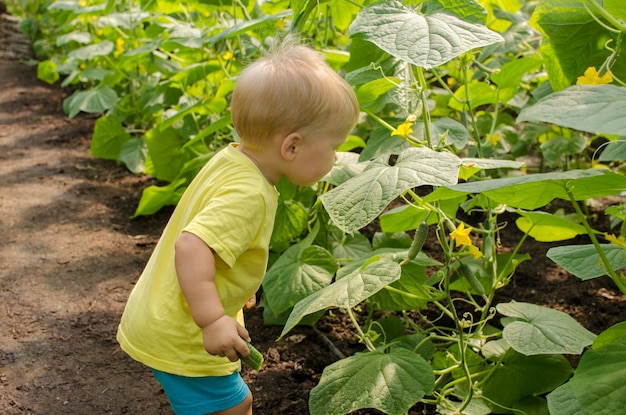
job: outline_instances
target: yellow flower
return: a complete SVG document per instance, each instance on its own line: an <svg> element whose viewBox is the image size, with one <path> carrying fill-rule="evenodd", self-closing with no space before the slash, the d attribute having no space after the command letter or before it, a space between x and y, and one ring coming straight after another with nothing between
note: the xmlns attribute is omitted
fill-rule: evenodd
<svg viewBox="0 0 626 415"><path fill-rule="evenodd" d="M277 20L275 24L275 27L282 30L283 29L286 27L286 22L282 19L278 20Z"/></svg>
<svg viewBox="0 0 626 415"><path fill-rule="evenodd" d="M491 145L495 146L496 145L501 141L501 137L497 134L487 134L487 136L486 136L489 140L491 144Z"/></svg>
<svg viewBox="0 0 626 415"><path fill-rule="evenodd" d="M405 137L413 133L412 127L413 123L412 121L408 120L398 126L391 134L393 136L395 135Z"/></svg>
<svg viewBox="0 0 626 415"><path fill-rule="evenodd" d="M585 70L584 75L577 78L576 85L593 85L608 84L614 81L609 71L603 74L605 75L599 76L597 71L595 67L590 67Z"/></svg>
<svg viewBox="0 0 626 415"><path fill-rule="evenodd" d="M606 239L610 242L610 243L615 244L625 249L626 249L626 242L624 237L623 236L617 237L615 235L609 234L605 234Z"/></svg>
<svg viewBox="0 0 626 415"><path fill-rule="evenodd" d="M86 0L79 0L78 4L79 4L80 7L86 7L87 5L87 4Z"/></svg>
<svg viewBox="0 0 626 415"><path fill-rule="evenodd" d="M465 225L462 221L461 224L449 236L454 240L457 247L462 245L465 246L471 246L472 242L469 235L473 228L469 227L465 229Z"/></svg>
<svg viewBox="0 0 626 415"><path fill-rule="evenodd" d="M222 55L222 58L227 61L231 60L233 57L233 56L232 52L228 51Z"/></svg>
<svg viewBox="0 0 626 415"><path fill-rule="evenodd" d="M468 248L469 252L474 256L474 259L478 259L482 257L483 255L483 253L474 245L469 245Z"/></svg>

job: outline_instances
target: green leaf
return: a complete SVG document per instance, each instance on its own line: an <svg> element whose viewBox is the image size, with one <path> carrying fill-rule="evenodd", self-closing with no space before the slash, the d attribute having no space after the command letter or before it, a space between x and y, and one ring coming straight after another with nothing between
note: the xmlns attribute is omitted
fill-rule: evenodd
<svg viewBox="0 0 626 415"><path fill-rule="evenodd" d="M75 49L68 53L68 57L72 59L87 60L100 56L104 56L110 54L114 49L114 45L111 41L105 40L101 42Z"/></svg>
<svg viewBox="0 0 626 415"><path fill-rule="evenodd" d="M517 227L523 232L540 242L551 242L571 239L578 235L586 234L586 229L582 225L567 219L545 212L537 211L533 212L519 211L521 217L515 220Z"/></svg>
<svg viewBox="0 0 626 415"><path fill-rule="evenodd" d="M621 0L603 0L603 5L606 11L614 17L623 21L626 21L626 3Z"/></svg>
<svg viewBox="0 0 626 415"><path fill-rule="evenodd" d="M231 26L214 36L210 40L210 44L213 45L223 40L251 31L264 27L272 25L277 20L290 17L294 14L291 9L288 9L279 13L256 19L246 20L241 23Z"/></svg>
<svg viewBox="0 0 626 415"><path fill-rule="evenodd" d="M482 106L490 104L495 104L498 100L498 94L496 86L484 82L476 81L471 81L467 87L463 85L456 90L455 97L451 97L448 103L448 106L458 111L463 111L469 103L469 109L475 109ZM463 102L467 100L467 105Z"/></svg>
<svg viewBox="0 0 626 415"><path fill-rule="evenodd" d="M362 9L350 26L351 35L361 35L381 49L397 58L426 69L431 69L441 65L470 50L502 41L503 37L480 24L471 23L451 14L441 11L436 11L429 15L422 15L413 10L406 7L399 1L392 0L370 6Z"/></svg>
<svg viewBox="0 0 626 415"><path fill-rule="evenodd" d="M626 338L626 321L623 321L610 327L604 331L600 333L593 343L593 349L598 349L607 345L615 342L619 342Z"/></svg>
<svg viewBox="0 0 626 415"><path fill-rule="evenodd" d="M92 41L92 35L88 32L74 31L67 34L56 37L56 46L60 46L64 45L73 41L82 44L88 43Z"/></svg>
<svg viewBox="0 0 626 415"><path fill-rule="evenodd" d="M163 187L153 185L143 189L142 196L134 213L131 217L131 219L144 215L150 215L155 213L165 206L177 204L178 200L177 193L178 188L184 184L186 180L182 178Z"/></svg>
<svg viewBox="0 0 626 415"><path fill-rule="evenodd" d="M512 413L508 411L501 412L506 408L521 408L527 400L551 391L563 383L570 377L572 370L570 365L566 358L560 355L545 355L525 356L513 350L509 350L490 375L483 386L483 395L491 402L496 403L494 413Z"/></svg>
<svg viewBox="0 0 626 415"><path fill-rule="evenodd" d="M578 85L548 95L533 105L523 109L517 119L518 122L526 121L551 123L565 127L587 132L620 135L626 135L626 121L623 116L622 109L626 107L626 88L614 85Z"/></svg>
<svg viewBox="0 0 626 415"><path fill-rule="evenodd" d="M77 91L64 101L64 106L70 118L74 117L81 111L88 113L103 113L108 110L113 108L117 103L119 99L115 91L107 86L100 86L91 90L81 91Z"/></svg>
<svg viewBox="0 0 626 415"><path fill-rule="evenodd" d="M446 117L435 119L430 125L431 131L431 144L433 147L438 146L443 138L445 145L453 145L458 148L464 148L467 143L469 135L465 126L457 121ZM421 120L417 120L413 126L413 136L423 140L425 137L424 124Z"/></svg>
<svg viewBox="0 0 626 415"><path fill-rule="evenodd" d="M329 252L320 246L313 245L306 239L286 250L267 272L263 280L263 289L269 306L275 314L279 314L289 309L305 297L317 292L330 284L337 269L337 262Z"/></svg>
<svg viewBox="0 0 626 415"><path fill-rule="evenodd" d="M353 177L357 176L363 172L367 165L367 163L359 163L359 154L351 152L337 152L337 160L332 169L322 180L330 183L336 186L338 186Z"/></svg>
<svg viewBox="0 0 626 415"><path fill-rule="evenodd" d="M357 90L356 93L359 104L363 107L367 107L374 103L382 96L391 90L397 87L399 83L399 80L395 78L383 78L375 80L366 83Z"/></svg>
<svg viewBox="0 0 626 415"><path fill-rule="evenodd" d="M372 253L372 245L365 235L356 232L354 235L347 235L340 241L333 240L332 245L332 252L334 257L338 259L338 262L343 263L356 259L368 256Z"/></svg>
<svg viewBox="0 0 626 415"><path fill-rule="evenodd" d="M615 48L615 35L598 23L589 11L594 7L581 0L541 0L537 5L531 18L530 25L537 29L543 34L541 47L539 53L543 56L551 86L556 91L569 87L577 76L581 76L588 67L594 66L599 68L608 57L611 52L604 46L612 38L611 47ZM623 56L620 56L612 69L616 76L621 79L626 75L626 67ZM623 39L620 48L624 47Z"/></svg>
<svg viewBox="0 0 626 415"><path fill-rule="evenodd" d="M554 390L549 394L547 396L548 407L550 415L589 415L581 410L580 405L571 387L571 383L567 382Z"/></svg>
<svg viewBox="0 0 626 415"><path fill-rule="evenodd" d="M503 319L504 330L503 337L516 351L525 355L564 354L581 354L584 348L592 344L596 335L586 329L570 316L564 312L528 303L515 302L497 304L496 308L498 312L511 318Z"/></svg>
<svg viewBox="0 0 626 415"><path fill-rule="evenodd" d="M387 260L374 260L374 262L362 267L355 269L350 273L342 277L333 283L319 290L300 301L296 304L281 334L281 338L288 332L306 315L331 307L351 308L373 295L384 287L400 278L401 272L400 266L395 262Z"/></svg>
<svg viewBox="0 0 626 415"><path fill-rule="evenodd" d="M534 210L546 205L556 198L569 200L568 190L576 200L582 200L620 194L626 187L626 177L603 169L589 169L587 170L572 170L565 172L557 172L532 174L509 178L496 179L464 183L452 186L441 187L423 199L428 202L455 198L462 194L479 193L483 194L497 203L528 210Z"/></svg>
<svg viewBox="0 0 626 415"><path fill-rule="evenodd" d="M560 163L566 155L577 155L585 149L587 145L587 138L575 133L573 136L568 138L564 137L554 137L543 143L540 145L541 152L545 159L549 163Z"/></svg>
<svg viewBox="0 0 626 415"><path fill-rule="evenodd" d="M433 371L426 361L419 355L403 348L397 348L387 352L379 351L359 353L330 365L325 368L319 383L311 392L309 400L311 415L343 415L362 408L374 408L390 415L405 415L412 406L425 396L433 392L435 381Z"/></svg>
<svg viewBox="0 0 626 415"><path fill-rule="evenodd" d="M172 181L177 177L184 164L183 153L183 148L185 144L185 139L181 134L180 130L171 127L162 130L158 124L156 127L146 132L145 137L153 167L151 174L158 178L159 180Z"/></svg>
<svg viewBox="0 0 626 415"><path fill-rule="evenodd" d="M361 174L349 180L321 196L322 202L336 226L348 233L354 232L368 224L382 212L392 200L407 190L417 186L428 184L435 185L443 185L456 183L460 161L456 156L447 152L436 152L426 148L420 148L410 147L400 152L395 164L391 165L388 160L380 158L370 163Z"/></svg>
<svg viewBox="0 0 626 415"><path fill-rule="evenodd" d="M406 205L402 205L387 211L380 216L380 226L382 231L386 233L403 232L416 229L423 220L425 220L429 213L428 209L415 208L417 207Z"/></svg>
<svg viewBox="0 0 626 415"><path fill-rule="evenodd" d="M491 75L491 79L496 83L500 91L499 96L500 101L506 103L515 95L522 84L522 79L525 74L540 67L542 62L536 55L532 55L532 56L519 58L506 63L501 68L499 72L496 72Z"/></svg>
<svg viewBox="0 0 626 415"><path fill-rule="evenodd" d="M130 135L122 125L120 120L115 114L108 114L107 116L101 117L96 121L90 148L90 154L96 157L109 160L118 160L121 150L125 143L131 138Z"/></svg>
<svg viewBox="0 0 626 415"><path fill-rule="evenodd" d="M626 140L620 140L615 142L610 142L607 146L603 148L602 152L598 160L602 162L613 161L626 161Z"/></svg>
<svg viewBox="0 0 626 415"><path fill-rule="evenodd" d="M417 310L426 308L428 303L436 299L437 294L436 290L426 285L426 266L414 262L410 262L402 266L402 271L401 278L373 295L368 301L371 307L375 310L395 311L410 310ZM419 262L431 262L430 266L437 265L441 265L430 259L421 251L414 261Z"/></svg>
<svg viewBox="0 0 626 415"><path fill-rule="evenodd" d="M626 338L621 338L598 349L588 350L582 357L572 379L569 382L583 412L595 415L614 415L622 412L626 406L626 365Z"/></svg>
<svg viewBox="0 0 626 415"><path fill-rule="evenodd" d="M308 218L308 213L301 203L291 200L279 200L270 245L273 247L286 245L283 249L288 248L288 244L302 233L306 227Z"/></svg>
<svg viewBox="0 0 626 415"><path fill-rule="evenodd" d="M588 280L609 274L603 264L597 251L593 245L589 244L587 245L582 245L562 246L550 248L547 253L547 257L571 274L582 280ZM600 244L613 270L618 270L626 267L626 249L613 244Z"/></svg>
<svg viewBox="0 0 626 415"><path fill-rule="evenodd" d="M37 78L49 84L53 84L59 80L60 76L57 70L57 64L50 60L45 60L38 63L37 68Z"/></svg>
<svg viewBox="0 0 626 415"><path fill-rule="evenodd" d="M148 152L147 146L143 137L137 138L126 141L122 147L119 154L118 161L124 163L130 171L136 174L143 173L145 170L145 162L147 158Z"/></svg>

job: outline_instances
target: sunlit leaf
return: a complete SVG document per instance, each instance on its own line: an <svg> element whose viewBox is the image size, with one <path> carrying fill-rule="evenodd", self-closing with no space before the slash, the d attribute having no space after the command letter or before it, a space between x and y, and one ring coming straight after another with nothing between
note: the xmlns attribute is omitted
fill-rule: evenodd
<svg viewBox="0 0 626 415"><path fill-rule="evenodd" d="M399 279L401 274L400 266L395 262L387 260L375 260L367 266L356 268L350 273L342 277L333 283L319 290L300 301L296 304L281 334L281 338L288 332L306 315L331 307L352 308L380 290L385 286Z"/></svg>
<svg viewBox="0 0 626 415"><path fill-rule="evenodd" d="M586 329L572 317L561 311L529 303L516 302L501 303L496 306L497 311L509 318L503 319L504 330L503 337L516 351L525 355L566 354L581 354L584 348L592 344L596 335Z"/></svg>
<svg viewBox="0 0 626 415"><path fill-rule="evenodd" d="M430 69L443 64L470 50L502 41L502 37L483 25L469 22L449 13L438 11L428 15L423 15L405 6L401 2L393 0L372 5L361 10L351 25L350 30L352 35L360 35L391 55L426 69Z"/></svg>
<svg viewBox="0 0 626 415"><path fill-rule="evenodd" d="M435 377L429 364L418 354L403 348L395 348L389 351L379 351L359 353L330 365L325 368L319 383L311 392L309 400L314 404L310 405L311 415L344 415L362 408L374 408L390 415L403 415L424 396L432 393L435 385Z"/></svg>
<svg viewBox="0 0 626 415"><path fill-rule="evenodd" d="M347 181L338 187L322 195L321 199L332 220L339 228L351 233L365 226L381 213L388 204L398 196L407 190L417 186L428 184L435 185L443 185L456 183L460 161L456 156L447 152L436 152L426 148L419 148L411 147L401 151L393 165L387 160L381 158L374 161L359 175Z"/></svg>
<svg viewBox="0 0 626 415"><path fill-rule="evenodd" d="M523 109L517 119L518 122L526 121L550 123L582 131L593 133L601 133L619 135L626 135L626 120L623 115L623 110L626 106L626 88L614 85L606 84L602 85L583 85L573 86L561 91L550 94L531 106Z"/></svg>
<svg viewBox="0 0 626 415"><path fill-rule="evenodd" d="M578 245L554 247L549 249L546 256L571 274L582 280L588 280L609 274L603 264L597 251L593 245L589 244L587 245ZM614 271L626 267L626 249L613 244L601 244L600 246Z"/></svg>
<svg viewBox="0 0 626 415"><path fill-rule="evenodd" d="M573 238L578 235L586 234L586 229L581 225L570 220L545 212L537 211L533 212L519 211L521 217L515 220L517 227L523 232L529 235L539 242L550 242L566 240Z"/></svg>

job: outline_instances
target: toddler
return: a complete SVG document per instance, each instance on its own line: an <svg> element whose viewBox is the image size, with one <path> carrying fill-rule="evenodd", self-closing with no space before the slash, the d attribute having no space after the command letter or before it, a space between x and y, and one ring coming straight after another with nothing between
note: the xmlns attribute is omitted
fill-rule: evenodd
<svg viewBox="0 0 626 415"><path fill-rule="evenodd" d="M320 53L288 37L269 54L246 67L238 76L231 103L232 122L240 138L239 143L232 143L211 158L185 191L129 298L118 329L117 338L124 352L150 368L161 384L175 413L179 415L200 415L205 414L238 415L252 414L252 395L239 373L241 369L240 356L246 357L249 353L245 341L251 340L243 322L243 308L257 292L267 267L268 251L279 195L274 185L283 177L300 186L313 185L330 171L336 159L336 151L356 124L359 110L355 94L347 83L327 64Z"/></svg>

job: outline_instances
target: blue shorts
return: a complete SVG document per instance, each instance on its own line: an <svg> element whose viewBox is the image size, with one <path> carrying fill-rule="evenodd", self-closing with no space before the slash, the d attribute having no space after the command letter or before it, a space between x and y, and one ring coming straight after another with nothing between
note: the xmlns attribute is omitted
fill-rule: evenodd
<svg viewBox="0 0 626 415"><path fill-rule="evenodd" d="M238 372L225 376L189 377L175 375L151 369L155 377L161 384L176 415L202 415L220 411L236 406L244 400L250 392L248 387Z"/></svg>

